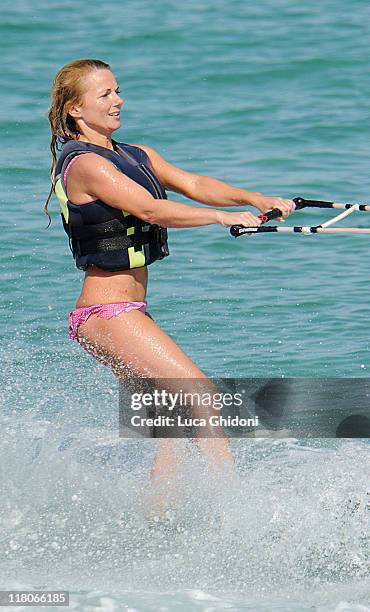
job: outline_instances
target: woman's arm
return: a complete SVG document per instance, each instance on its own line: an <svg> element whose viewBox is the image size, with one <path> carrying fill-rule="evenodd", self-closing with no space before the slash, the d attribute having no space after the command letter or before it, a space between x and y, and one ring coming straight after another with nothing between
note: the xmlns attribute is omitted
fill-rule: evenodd
<svg viewBox="0 0 370 612"><path fill-rule="evenodd" d="M135 145L144 150L148 155L154 170L162 184L169 190L179 193L193 200L217 207L240 206L251 205L264 212L273 208L279 208L282 212L284 217L293 212L295 206L292 200L277 197L265 196L261 193L238 188L216 179L206 176L194 174L183 170L169 163L153 149L144 145Z"/></svg>
<svg viewBox="0 0 370 612"><path fill-rule="evenodd" d="M151 224L156 224L166 227L180 228L201 226L215 224L220 224L226 227L236 224L247 226L257 226L261 223L259 219L249 212L244 211L236 212L228 212L191 206L168 200L156 199L143 187L122 173L109 161L93 153L87 153L78 157L75 163L71 166L68 177L68 196L71 201L82 206L89 201L99 199L110 206L130 213Z"/></svg>

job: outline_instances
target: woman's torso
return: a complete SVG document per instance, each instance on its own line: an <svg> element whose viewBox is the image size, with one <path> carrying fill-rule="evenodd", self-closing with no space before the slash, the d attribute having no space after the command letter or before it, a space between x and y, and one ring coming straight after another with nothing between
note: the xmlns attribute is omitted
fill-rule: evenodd
<svg viewBox="0 0 370 612"><path fill-rule="evenodd" d="M115 272L106 271L93 266L90 266L86 272L81 291L76 304L76 308L85 307L97 304L113 303L131 301L144 301L146 296L147 283L148 277L147 267L138 268L130 270Z"/></svg>
<svg viewBox="0 0 370 612"><path fill-rule="evenodd" d="M147 266L114 272L102 269L95 266L90 266L86 271L81 291L76 303L76 308L85 307L97 304L114 303L128 301L145 301L148 278ZM70 201L76 205L83 206L92 201L90 196L81 189L77 181L74 180L73 174L73 163L68 176L67 194Z"/></svg>

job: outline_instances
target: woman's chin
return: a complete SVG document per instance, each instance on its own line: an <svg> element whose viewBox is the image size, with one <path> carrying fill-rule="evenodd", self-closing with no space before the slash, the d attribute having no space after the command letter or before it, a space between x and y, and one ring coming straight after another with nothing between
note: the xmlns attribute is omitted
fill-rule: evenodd
<svg viewBox="0 0 370 612"><path fill-rule="evenodd" d="M120 119L119 119L112 121L109 126L109 128L111 131L112 132L120 128L121 127L121 123Z"/></svg>

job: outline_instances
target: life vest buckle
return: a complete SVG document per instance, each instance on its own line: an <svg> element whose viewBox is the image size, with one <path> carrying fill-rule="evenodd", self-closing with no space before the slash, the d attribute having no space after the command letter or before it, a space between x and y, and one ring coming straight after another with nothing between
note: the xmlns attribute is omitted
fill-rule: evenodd
<svg viewBox="0 0 370 612"><path fill-rule="evenodd" d="M156 241L160 251L162 258L169 255L169 252L167 240L168 236L167 233L167 229L158 225L153 228L153 233L155 241Z"/></svg>

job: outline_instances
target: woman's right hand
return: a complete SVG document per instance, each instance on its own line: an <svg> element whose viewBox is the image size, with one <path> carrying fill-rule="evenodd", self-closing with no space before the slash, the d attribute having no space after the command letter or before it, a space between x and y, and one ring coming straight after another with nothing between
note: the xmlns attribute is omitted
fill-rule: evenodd
<svg viewBox="0 0 370 612"><path fill-rule="evenodd" d="M261 225L261 220L257 217L251 213L247 211L233 212L217 211L217 215L218 223L226 227L230 227L234 225L241 225L245 227L257 227Z"/></svg>

